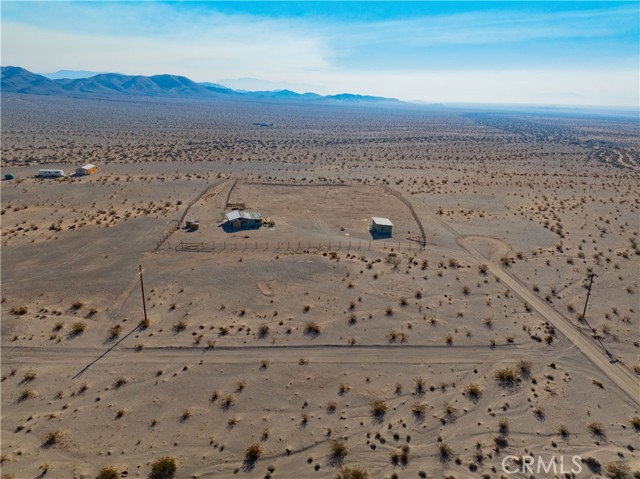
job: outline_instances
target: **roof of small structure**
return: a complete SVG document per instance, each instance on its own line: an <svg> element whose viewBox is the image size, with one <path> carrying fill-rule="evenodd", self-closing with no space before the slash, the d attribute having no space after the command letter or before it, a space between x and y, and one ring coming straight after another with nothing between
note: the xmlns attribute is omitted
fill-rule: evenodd
<svg viewBox="0 0 640 479"><path fill-rule="evenodd" d="M234 210L226 214L226 216L228 221L232 221L240 219L259 220L263 220L263 216L260 213Z"/></svg>
<svg viewBox="0 0 640 479"><path fill-rule="evenodd" d="M87 164L81 167L83 169L89 169L96 168L95 165L91 164Z"/></svg>
<svg viewBox="0 0 640 479"><path fill-rule="evenodd" d="M374 224L378 225L393 226L393 224L389 219L380 217L372 217L372 220Z"/></svg>

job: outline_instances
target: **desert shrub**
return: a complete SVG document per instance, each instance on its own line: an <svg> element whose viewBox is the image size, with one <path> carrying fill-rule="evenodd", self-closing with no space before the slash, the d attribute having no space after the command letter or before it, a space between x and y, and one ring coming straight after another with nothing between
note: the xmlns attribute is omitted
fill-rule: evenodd
<svg viewBox="0 0 640 479"><path fill-rule="evenodd" d="M626 463L619 461L611 463L607 466L606 473L607 477L611 479L627 479L631 477L631 474L629 466Z"/></svg>
<svg viewBox="0 0 640 479"><path fill-rule="evenodd" d="M63 431L57 430L48 432L43 443L43 447L51 447L56 445L60 445L64 437Z"/></svg>
<svg viewBox="0 0 640 479"><path fill-rule="evenodd" d="M401 465L406 466L409 461L409 455L410 449L408 445L404 445L403 447L391 453L391 463L395 466Z"/></svg>
<svg viewBox="0 0 640 479"><path fill-rule="evenodd" d="M84 305L83 301L77 300L72 303L72 309L77 310L81 309Z"/></svg>
<svg viewBox="0 0 640 479"><path fill-rule="evenodd" d="M520 380L518 372L515 368L508 367L495 370L494 377L502 387L515 387Z"/></svg>
<svg viewBox="0 0 640 479"><path fill-rule="evenodd" d="M605 435L605 431L604 427L601 423L597 422L592 422L588 424L587 423L587 428L592 435L598 437L604 437Z"/></svg>
<svg viewBox="0 0 640 479"><path fill-rule="evenodd" d="M35 371L31 370L30 370L26 372L23 377L23 382L27 383L32 381L36 379L37 378L37 374Z"/></svg>
<svg viewBox="0 0 640 479"><path fill-rule="evenodd" d="M415 380L415 390L416 394L422 394L425 392L426 388L426 382L424 378L422 377L417 377Z"/></svg>
<svg viewBox="0 0 640 479"><path fill-rule="evenodd" d="M182 320L181 320L177 322L173 327L174 332L177 333L184 331L187 327L188 325L186 321Z"/></svg>
<svg viewBox="0 0 640 479"><path fill-rule="evenodd" d="M566 438L569 436L569 432L568 428L564 425L560 425L558 429L558 433L562 438Z"/></svg>
<svg viewBox="0 0 640 479"><path fill-rule="evenodd" d="M449 462L452 457L454 453L453 450L450 445L446 442L443 442L438 445L439 454L441 462Z"/></svg>
<svg viewBox="0 0 640 479"><path fill-rule="evenodd" d="M517 367L521 374L528 376L531 372L531 367L532 365L530 361L526 360L519 360L517 364Z"/></svg>
<svg viewBox="0 0 640 479"><path fill-rule="evenodd" d="M311 322L306 324L304 332L308 335L312 336L316 336L320 334L320 327L318 323L314 322Z"/></svg>
<svg viewBox="0 0 640 479"><path fill-rule="evenodd" d="M102 468L96 477L96 479L118 479L122 476L120 476L120 472L113 466L108 466L103 468Z"/></svg>
<svg viewBox="0 0 640 479"><path fill-rule="evenodd" d="M114 384L114 387L117 389L127 384L129 380L123 377L119 377Z"/></svg>
<svg viewBox="0 0 640 479"><path fill-rule="evenodd" d="M347 447L344 441L336 440L331 443L330 448L330 455L333 461L340 462L346 457L348 452Z"/></svg>
<svg viewBox="0 0 640 479"><path fill-rule="evenodd" d="M27 314L28 310L28 308L24 306L19 306L21 307L14 307L10 309L11 314L16 315L23 315Z"/></svg>
<svg viewBox="0 0 640 479"><path fill-rule="evenodd" d="M507 418L503 417L498 421L498 428L500 433L505 435L508 434L509 430L509 422Z"/></svg>
<svg viewBox="0 0 640 479"><path fill-rule="evenodd" d="M356 466L342 466L335 477L335 479L371 479L369 472L361 466L356 465Z"/></svg>
<svg viewBox="0 0 640 479"><path fill-rule="evenodd" d="M139 324L139 328L142 330L146 330L150 325L150 321L147 317L146 319L141 320Z"/></svg>
<svg viewBox="0 0 640 479"><path fill-rule="evenodd" d="M424 419L426 413L427 405L424 403L415 403L412 407L412 413L416 418L420 420Z"/></svg>
<svg viewBox="0 0 640 479"><path fill-rule="evenodd" d="M72 334L75 335L79 335L83 333L86 329L87 328L87 324L81 321L77 322L72 325Z"/></svg>
<svg viewBox="0 0 640 479"><path fill-rule="evenodd" d="M18 402L22 402L35 397L35 392L31 390L23 390L18 397Z"/></svg>
<svg viewBox="0 0 640 479"><path fill-rule="evenodd" d="M589 457L583 458L582 461L585 465L586 464L590 471L595 474L600 474L601 472L601 464L597 459L590 456Z"/></svg>
<svg viewBox="0 0 640 479"><path fill-rule="evenodd" d="M639 431L640 429L640 417L636 416L634 416L630 421L633 427L636 431Z"/></svg>
<svg viewBox="0 0 640 479"><path fill-rule="evenodd" d="M260 458L264 451L263 446L259 443L252 443L245 451L245 458L247 461L254 462Z"/></svg>
<svg viewBox="0 0 640 479"><path fill-rule="evenodd" d="M377 400L371 404L371 413L374 418L378 419L382 419L386 413L388 409L388 407L383 401Z"/></svg>
<svg viewBox="0 0 640 479"><path fill-rule="evenodd" d="M110 328L109 333L110 339L114 339L118 338L121 334L123 329L121 325L117 324Z"/></svg>
<svg viewBox="0 0 640 479"><path fill-rule="evenodd" d="M170 479L174 478L177 468L177 463L175 458L168 456L164 456L155 461L152 465L152 469L148 479Z"/></svg>
<svg viewBox="0 0 640 479"><path fill-rule="evenodd" d="M483 393L483 391L481 387L477 384L472 383L472 384L467 385L464 390L465 395L471 400L475 401L479 400Z"/></svg>

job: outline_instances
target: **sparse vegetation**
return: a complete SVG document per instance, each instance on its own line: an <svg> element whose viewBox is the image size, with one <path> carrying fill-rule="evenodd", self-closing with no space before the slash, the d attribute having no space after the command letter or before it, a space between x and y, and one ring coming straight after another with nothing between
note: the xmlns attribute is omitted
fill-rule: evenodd
<svg viewBox="0 0 640 479"><path fill-rule="evenodd" d="M168 456L164 456L152 463L151 469L151 473L148 479L170 479L174 478L177 470L177 463L175 458Z"/></svg>

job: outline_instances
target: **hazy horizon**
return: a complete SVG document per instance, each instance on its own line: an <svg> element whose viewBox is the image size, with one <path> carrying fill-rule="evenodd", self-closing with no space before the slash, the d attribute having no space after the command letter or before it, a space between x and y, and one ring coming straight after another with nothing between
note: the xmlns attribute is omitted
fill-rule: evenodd
<svg viewBox="0 0 640 479"><path fill-rule="evenodd" d="M638 3L630 2L400 2L353 3L349 2L201 2L169 3L143 2L42 2L2 2L2 64L21 66L33 72L53 72L63 69L117 72L146 75L165 73L185 76L197 82L215 82L237 89L240 81L254 80L283 89L327 95L346 92L395 98L410 102L638 108L640 96Z"/></svg>

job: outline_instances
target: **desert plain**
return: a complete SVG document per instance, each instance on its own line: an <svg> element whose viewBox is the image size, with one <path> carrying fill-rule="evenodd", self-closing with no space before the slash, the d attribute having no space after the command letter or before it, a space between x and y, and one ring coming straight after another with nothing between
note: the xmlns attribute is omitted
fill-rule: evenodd
<svg viewBox="0 0 640 479"><path fill-rule="evenodd" d="M570 112L463 109L437 106L308 104L303 102L101 98L95 99L2 94L2 173L16 176L2 183L2 478L94 478L111 467L122 477L153 478L152 465L163 457L175 462L177 478L535 478L640 477L639 195L640 142L636 117ZM234 205L265 215L274 225L228 232L219 226ZM84 177L34 178L39 168L63 168L68 174L87 162L97 165L97 173ZM387 217L395 224L392 238L373 239L368 229L372 217ZM549 470L522 467L528 456L556 462ZM200 222L196 232L184 229L186 219ZM588 307L582 314L592 278Z"/></svg>

